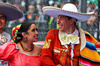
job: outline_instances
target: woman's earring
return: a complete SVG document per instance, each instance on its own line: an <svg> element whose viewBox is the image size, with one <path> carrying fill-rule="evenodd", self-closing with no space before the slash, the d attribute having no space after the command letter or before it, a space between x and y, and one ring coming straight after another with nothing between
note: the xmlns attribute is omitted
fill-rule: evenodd
<svg viewBox="0 0 100 66"><path fill-rule="evenodd" d="M27 37L25 37L23 41L26 42L27 42Z"/></svg>

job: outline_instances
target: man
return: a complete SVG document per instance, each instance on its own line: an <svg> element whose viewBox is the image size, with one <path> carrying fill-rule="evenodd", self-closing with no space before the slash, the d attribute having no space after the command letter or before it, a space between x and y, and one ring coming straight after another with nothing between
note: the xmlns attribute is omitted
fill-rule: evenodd
<svg viewBox="0 0 100 66"><path fill-rule="evenodd" d="M28 21L35 21L36 20L35 7L33 5L29 5L28 7L27 16Z"/></svg>
<svg viewBox="0 0 100 66"><path fill-rule="evenodd" d="M22 17L23 14L22 13L18 8L10 4L2 3L0 3L0 44L4 44L5 42L10 41L11 38L9 34L3 31L4 27L6 23L6 22L14 20L16 20Z"/></svg>
<svg viewBox="0 0 100 66"><path fill-rule="evenodd" d="M0 45L1 45L10 40L11 38L11 36L7 33L3 31L6 21L6 17L4 15L0 14Z"/></svg>
<svg viewBox="0 0 100 66"><path fill-rule="evenodd" d="M14 20L16 20L22 17L23 15L21 11L22 10L20 10L16 7L10 4L2 3L0 3L0 45L2 45L8 41L10 41L11 38L9 34L3 31L4 27L7 21L8 22Z"/></svg>
<svg viewBox="0 0 100 66"><path fill-rule="evenodd" d="M43 8L44 13L48 15L59 19L58 23L59 27L59 31L58 29L52 30L49 31L46 37L42 52L41 57L42 65L45 66L86 66L84 65L89 66L100 66L100 57L97 51L96 50L95 45L98 41L93 38L92 35L91 35L87 32L82 30L80 27L76 26L75 22L80 22L88 20L93 13L93 12L87 14L83 13L79 13L75 5L71 4L72 3L69 3L65 4L62 8L50 7L48 6Z"/></svg>

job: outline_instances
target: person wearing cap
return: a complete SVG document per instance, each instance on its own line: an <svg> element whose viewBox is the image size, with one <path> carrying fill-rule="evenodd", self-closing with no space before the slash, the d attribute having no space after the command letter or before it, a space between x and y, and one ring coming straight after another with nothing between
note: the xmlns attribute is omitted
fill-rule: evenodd
<svg viewBox="0 0 100 66"><path fill-rule="evenodd" d="M89 19L92 14L93 16L93 12L87 13L82 13L78 12L78 11L75 5L71 4L72 3L68 3L66 4L61 8L54 7L48 6L43 7L43 12L48 15L53 17L59 19L57 23L58 23L59 27L59 29L54 29L49 31L45 39L45 42L42 50L41 57L41 61L43 66L100 66L100 57L97 51L96 50L95 46L98 41L95 39L94 38L91 34L83 30L75 24L77 23L75 22L81 22L85 21Z"/></svg>
<svg viewBox="0 0 100 66"><path fill-rule="evenodd" d="M36 25L32 22L23 22L23 23L18 25L12 29L12 38L13 42L11 43L6 43L2 46L0 48L0 60L3 60L8 61L9 65L12 66L41 66L40 56L42 48L34 44L33 43L33 42L37 42L38 40L38 34Z"/></svg>

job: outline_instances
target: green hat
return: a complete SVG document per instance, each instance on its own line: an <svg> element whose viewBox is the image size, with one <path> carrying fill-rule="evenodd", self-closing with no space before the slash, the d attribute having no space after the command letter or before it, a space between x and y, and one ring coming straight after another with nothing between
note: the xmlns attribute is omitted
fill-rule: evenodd
<svg viewBox="0 0 100 66"><path fill-rule="evenodd" d="M98 0L87 0L87 3L91 3L97 5L98 5Z"/></svg>

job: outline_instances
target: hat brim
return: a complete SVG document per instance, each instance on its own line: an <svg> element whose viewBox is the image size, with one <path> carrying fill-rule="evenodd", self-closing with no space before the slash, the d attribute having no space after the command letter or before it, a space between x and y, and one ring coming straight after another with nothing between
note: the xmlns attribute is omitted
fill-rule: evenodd
<svg viewBox="0 0 100 66"><path fill-rule="evenodd" d="M48 15L52 17L58 18L59 15L63 15L71 17L77 19L77 22L82 22L88 20L91 16L92 14L93 16L94 12L86 13L74 12L66 10L64 10L60 8L49 6L45 6L47 7L43 7L43 12Z"/></svg>
<svg viewBox="0 0 100 66"><path fill-rule="evenodd" d="M6 16L7 17L7 21L17 20L18 19L22 17L23 15L23 14L20 9L10 4L4 3L0 3L0 14L2 14Z"/></svg>

